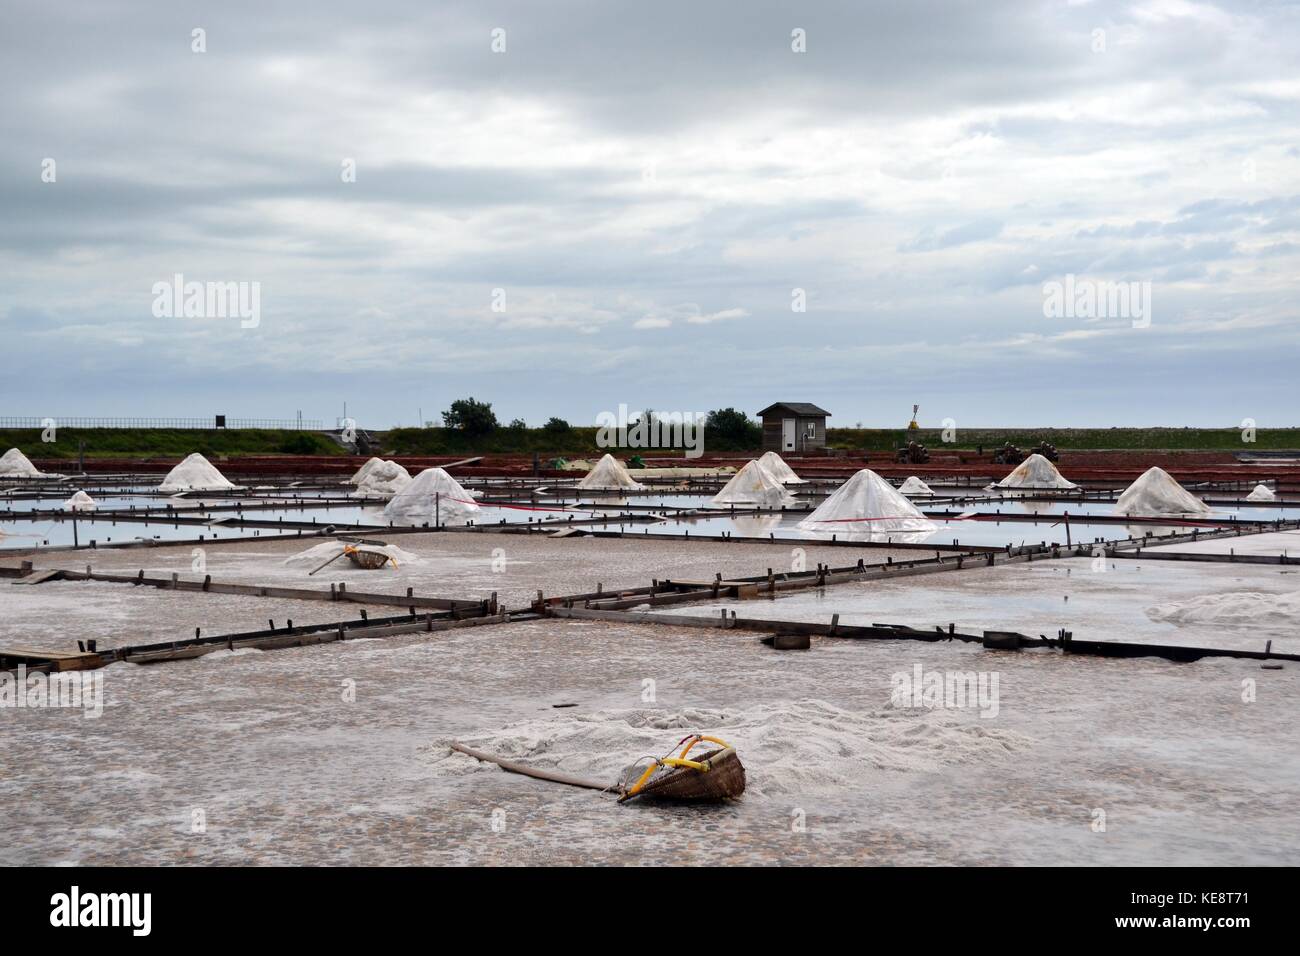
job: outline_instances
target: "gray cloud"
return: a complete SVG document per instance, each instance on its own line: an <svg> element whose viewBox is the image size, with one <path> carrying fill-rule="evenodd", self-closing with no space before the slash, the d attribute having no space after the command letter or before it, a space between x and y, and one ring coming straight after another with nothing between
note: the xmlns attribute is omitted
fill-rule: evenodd
<svg viewBox="0 0 1300 956"><path fill-rule="evenodd" d="M768 404L773 388L829 406L846 422L895 423L899 393L991 422L1025 420L990 370L1012 363L1049 387L1034 412L1062 423L1240 420L1191 398L1191 384L1227 351L1236 357L1215 373L1258 420L1295 418L1297 396L1270 377L1296 340L1295 276L1300 275L1300 89L1292 78L1300 26L1283 3L1110 2L946 3L393 3L370 9L343 2L150 6L107 0L46 4L12 3L0 41L0 214L0 320L12 369L2 394L9 413L209 413L327 417L342 393L363 419L413 421L466 392L494 399L505 417L557 414L578 422L623 401L666 409ZM1072 328L1043 320L1041 283L1066 274L1154 282L1158 316L1146 339L1107 321ZM150 286L178 272L197 280L261 282L264 314L259 328L152 316ZM1059 382L1094 377L1086 402ZM491 53L490 30L506 29L507 52ZM193 28L207 30L207 53L190 52ZM791 52L791 29L806 30L807 53ZM808 312L791 313L792 289L805 290ZM43 159L57 161L57 182L41 182ZM490 309L495 288L507 290L507 312ZM341 181L344 160L356 161L356 182ZM1170 387L1147 388L1154 367Z"/></svg>

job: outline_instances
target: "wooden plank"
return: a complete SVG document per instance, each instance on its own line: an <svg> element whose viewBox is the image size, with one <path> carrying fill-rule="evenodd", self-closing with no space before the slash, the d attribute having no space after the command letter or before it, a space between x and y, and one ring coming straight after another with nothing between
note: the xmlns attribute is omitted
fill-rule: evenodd
<svg viewBox="0 0 1300 956"><path fill-rule="evenodd" d="M1193 552L1160 552L1153 549L1148 550L1139 549L1130 551L1119 551L1108 553L1108 557L1130 560L1153 560L1214 563L1256 564L1261 565L1289 565L1300 564L1300 556L1275 555L1224 554Z"/></svg>
<svg viewBox="0 0 1300 956"><path fill-rule="evenodd" d="M46 581L61 579L65 573L60 569L47 569L36 571L18 579L13 583L23 585L32 585L42 583Z"/></svg>
<svg viewBox="0 0 1300 956"><path fill-rule="evenodd" d="M30 668L48 665L48 669L54 671L66 671L92 669L102 666L103 660L99 653L79 652L64 652L23 648L0 649L0 658L6 661L6 667L26 666Z"/></svg>
<svg viewBox="0 0 1300 956"><path fill-rule="evenodd" d="M91 655L83 651L74 651L70 652L22 647L7 647L0 650L0 655L7 657L16 657L39 658L43 660L54 660L73 659L88 656L98 656L97 654Z"/></svg>
<svg viewBox="0 0 1300 956"><path fill-rule="evenodd" d="M343 600L358 603L405 608L413 607L442 610L472 610L480 607L482 602L409 595L348 591L344 584L328 590L309 589L280 586L250 585L212 581L209 577L202 581L144 576L140 573L130 574L58 570L61 580L89 580L165 589L298 600L329 601Z"/></svg>
<svg viewBox="0 0 1300 956"><path fill-rule="evenodd" d="M984 635L973 635L941 630L930 631L902 626L873 624L869 626L739 618L732 616L705 617L587 609L549 608L547 614L554 617L616 621L627 623L719 629L813 634L828 637L855 639L916 640L931 642L954 640L970 643L985 643ZM1149 644L1130 642L1077 640L1068 635L1058 639L1035 638L1019 634L1018 647L1052 647L1070 654L1123 658L1158 657L1180 662L1191 662L1207 657L1221 657L1260 660L1300 661L1300 655L1218 648ZM1005 639L1011 632L987 632Z"/></svg>

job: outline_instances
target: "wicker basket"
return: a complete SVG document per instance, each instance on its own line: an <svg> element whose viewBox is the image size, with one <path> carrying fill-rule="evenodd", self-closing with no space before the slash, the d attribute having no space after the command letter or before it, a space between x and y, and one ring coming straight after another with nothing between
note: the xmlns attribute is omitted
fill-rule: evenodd
<svg viewBox="0 0 1300 956"><path fill-rule="evenodd" d="M698 758L692 755L691 759L709 763L710 770L701 771L688 767L667 768L653 777L633 796L625 794L619 801L644 797L681 801L713 801L739 797L745 790L745 770L734 748L712 750Z"/></svg>
<svg viewBox="0 0 1300 956"><path fill-rule="evenodd" d="M353 548L346 552L350 561L359 568L370 570L382 568L390 562L390 556L383 552Z"/></svg>

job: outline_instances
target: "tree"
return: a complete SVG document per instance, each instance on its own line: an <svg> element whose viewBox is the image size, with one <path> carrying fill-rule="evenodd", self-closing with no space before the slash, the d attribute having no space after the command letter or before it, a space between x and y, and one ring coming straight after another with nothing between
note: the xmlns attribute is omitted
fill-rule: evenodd
<svg viewBox="0 0 1300 956"><path fill-rule="evenodd" d="M547 432L556 433L565 433L569 431L571 427L567 421L557 417L550 417L543 427Z"/></svg>
<svg viewBox="0 0 1300 956"><path fill-rule="evenodd" d="M522 431L527 429L527 423L521 418L514 418L507 426L508 429L515 431Z"/></svg>
<svg viewBox="0 0 1300 956"><path fill-rule="evenodd" d="M482 437L490 433L498 427L498 422L490 403L480 402L472 397L451 402L450 408L442 414L444 427L461 431L469 437Z"/></svg>
<svg viewBox="0 0 1300 956"><path fill-rule="evenodd" d="M709 412L705 421L707 440L730 449L740 449L753 448L762 444L762 427L744 412L729 407Z"/></svg>

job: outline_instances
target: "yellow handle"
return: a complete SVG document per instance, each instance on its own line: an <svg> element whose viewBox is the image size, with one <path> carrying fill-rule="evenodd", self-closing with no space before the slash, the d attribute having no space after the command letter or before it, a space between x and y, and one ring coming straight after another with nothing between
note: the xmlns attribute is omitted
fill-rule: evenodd
<svg viewBox="0 0 1300 956"><path fill-rule="evenodd" d="M687 760L686 756L695 745L703 741L715 743L724 748L731 747L726 742L716 737L700 735L694 735L686 744L678 757L668 757L661 760L657 760L650 764L637 781L627 792L626 797L635 796L659 767L663 766L676 767L686 767L701 772L707 772L711 766L706 762Z"/></svg>
<svg viewBox="0 0 1300 956"><path fill-rule="evenodd" d="M719 745L725 749L731 747L726 742L717 737L700 735L696 735L685 747L681 752L680 757L684 758L695 745L703 741L715 743Z"/></svg>

